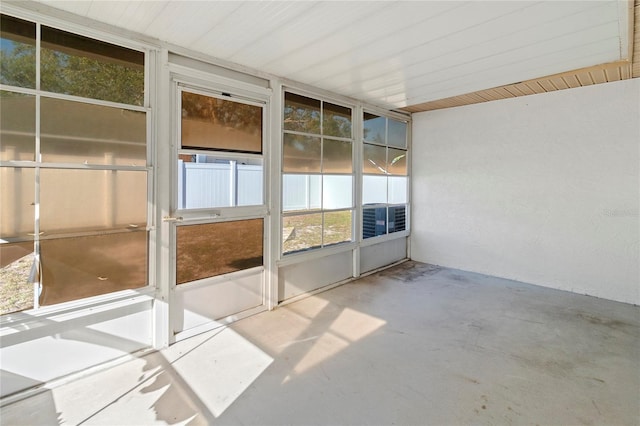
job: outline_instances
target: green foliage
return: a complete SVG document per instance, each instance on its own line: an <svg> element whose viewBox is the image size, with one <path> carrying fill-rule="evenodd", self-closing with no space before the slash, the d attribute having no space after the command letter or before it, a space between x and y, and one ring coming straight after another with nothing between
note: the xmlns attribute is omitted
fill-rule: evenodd
<svg viewBox="0 0 640 426"><path fill-rule="evenodd" d="M260 107L222 99L185 92L182 92L182 111L183 117L214 123L223 126L245 131L252 131L258 133L262 131L262 111Z"/></svg>
<svg viewBox="0 0 640 426"><path fill-rule="evenodd" d="M323 123L323 134L326 135L342 137L347 138L351 138L351 118L347 117L337 114L331 114L325 111Z"/></svg>
<svg viewBox="0 0 640 426"><path fill-rule="evenodd" d="M40 72L41 90L83 97L136 105L142 105L144 100L144 70L138 66L128 66L121 63L104 61L84 56L76 56L53 50L42 48L40 62ZM32 45L20 43L13 43L13 48L0 51L0 80L4 84L21 87L36 88L36 48Z"/></svg>
<svg viewBox="0 0 640 426"><path fill-rule="evenodd" d="M284 108L284 129L289 130L298 131L307 133L320 134L320 114L319 110L311 108L306 108L301 106L297 106L293 104L286 104Z"/></svg>
<svg viewBox="0 0 640 426"><path fill-rule="evenodd" d="M315 134L321 134L320 123L320 113L319 109L291 102L286 104L284 108L284 129ZM351 138L352 134L352 127L350 115L342 114L328 110L324 110L322 129L322 134L326 136L334 136L347 138Z"/></svg>
<svg viewBox="0 0 640 426"><path fill-rule="evenodd" d="M35 66L36 62L35 57L35 47L27 44L19 43L15 43L13 48L10 52L3 50L0 51L0 82L4 84L28 88L35 88L36 71Z"/></svg>

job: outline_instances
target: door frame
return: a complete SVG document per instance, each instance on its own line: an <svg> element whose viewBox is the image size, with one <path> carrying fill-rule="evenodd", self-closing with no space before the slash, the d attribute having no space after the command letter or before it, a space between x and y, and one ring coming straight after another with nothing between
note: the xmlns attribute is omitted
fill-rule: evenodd
<svg viewBox="0 0 640 426"><path fill-rule="evenodd" d="M277 300L277 283L273 282L270 265L274 264L272 246L271 185L272 178L271 161L271 111L272 90L191 69L170 65L167 75L170 82L165 86L169 93L168 102L170 130L168 155L163 155L165 161L159 161L168 172L164 181L169 183L164 211L169 213L161 217L165 247L162 258L168 261L159 265L166 282L160 282L165 291L159 288L158 296L167 295L160 301L165 307L158 310L156 321L161 320L166 326L166 345L234 321L274 307L273 300ZM237 157L250 156L262 158L263 172L263 204L259 206L246 206L203 209L181 210L177 208L177 161L180 148L181 126L181 94L183 90L195 93L262 107L262 154L253 155L238 153ZM176 231L178 226L239 220L254 218L262 218L264 222L263 235L263 266L212 277L193 283L180 284L183 288L213 285L243 277L259 270L262 278L262 304L218 320L212 320L207 324L175 332L176 321L180 319L180 290L176 282ZM158 339L160 329L156 326L155 338ZM157 342L156 347L166 346Z"/></svg>

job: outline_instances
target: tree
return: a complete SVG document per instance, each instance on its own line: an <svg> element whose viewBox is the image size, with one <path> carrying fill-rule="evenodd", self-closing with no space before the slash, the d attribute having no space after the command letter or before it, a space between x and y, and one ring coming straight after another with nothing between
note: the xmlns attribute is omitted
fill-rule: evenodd
<svg viewBox="0 0 640 426"><path fill-rule="evenodd" d="M142 105L144 101L144 67L135 64L127 65L121 62L102 60L85 56L73 55L50 49L42 48L40 54L40 74L41 90L83 97L136 105ZM3 47L0 53L0 80L3 84L21 87L36 88L36 48L32 45L3 39Z"/></svg>
<svg viewBox="0 0 640 426"><path fill-rule="evenodd" d="M182 92L182 111L183 117L213 123L221 126L253 133L260 133L262 130L262 110L260 107L223 99L191 93Z"/></svg>

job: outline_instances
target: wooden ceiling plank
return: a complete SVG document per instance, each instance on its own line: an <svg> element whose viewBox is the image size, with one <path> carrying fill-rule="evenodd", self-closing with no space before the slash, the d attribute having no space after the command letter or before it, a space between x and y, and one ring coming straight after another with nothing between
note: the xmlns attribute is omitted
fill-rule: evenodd
<svg viewBox="0 0 640 426"><path fill-rule="evenodd" d="M536 94L541 93L547 93L547 91L540 84L537 80L532 80L524 83Z"/></svg>
<svg viewBox="0 0 640 426"><path fill-rule="evenodd" d="M523 96L522 92L520 92L514 85L510 85L508 86L504 86L503 89L504 90L508 92L511 96L512 97L518 97Z"/></svg>
<svg viewBox="0 0 640 426"><path fill-rule="evenodd" d="M523 96L527 95L518 85L514 84L509 86L509 90L517 96Z"/></svg>
<svg viewBox="0 0 640 426"><path fill-rule="evenodd" d="M631 71L629 66L628 65L626 66L621 66L620 65L619 70L621 77L621 79L629 79L631 75Z"/></svg>
<svg viewBox="0 0 640 426"><path fill-rule="evenodd" d="M464 95L462 98L469 101L470 104L477 103L485 102L491 100L487 98L482 96L478 93L471 93L467 95Z"/></svg>
<svg viewBox="0 0 640 426"><path fill-rule="evenodd" d="M619 61L557 74L538 79L534 79L526 81L465 94L441 100L429 102L402 109L409 112L416 112L435 109L447 108L496 100L542 93L597 84L631 78L637 72L640 77L640 65L634 61L633 67L628 61Z"/></svg>
<svg viewBox="0 0 640 426"><path fill-rule="evenodd" d="M562 77L557 77L555 78L549 79L554 86L555 86L557 90L563 90L569 88L569 87Z"/></svg>
<svg viewBox="0 0 640 426"><path fill-rule="evenodd" d="M609 67L604 70L607 76L609 82L610 81L618 81L621 79L621 75L619 71L619 66L614 66L616 67Z"/></svg>
<svg viewBox="0 0 640 426"><path fill-rule="evenodd" d="M593 84L590 77L589 76L588 72L581 72L576 74L576 77L578 81L579 81L581 86L588 86Z"/></svg>
<svg viewBox="0 0 640 426"><path fill-rule="evenodd" d="M442 104L444 105L451 106L457 106L461 105L463 101L459 99L455 98L447 98L442 100Z"/></svg>
<svg viewBox="0 0 640 426"><path fill-rule="evenodd" d="M546 92L556 91L557 89L556 87L552 85L550 81L547 79L541 79L536 81L536 83L542 87Z"/></svg>
<svg viewBox="0 0 640 426"><path fill-rule="evenodd" d="M500 93L498 89L488 89L490 90L485 90L483 94L484 95L488 97L492 100L497 100L504 99L503 95Z"/></svg>
<svg viewBox="0 0 640 426"><path fill-rule="evenodd" d="M529 86L524 83L518 83L514 85L514 87L525 95L531 95L536 93L536 92L532 90Z"/></svg>
<svg viewBox="0 0 640 426"><path fill-rule="evenodd" d="M576 76L574 75L567 75L563 76L563 77L565 81L566 81L570 88L574 88L581 87L581 85Z"/></svg>
<svg viewBox="0 0 640 426"><path fill-rule="evenodd" d="M592 80L595 84L599 84L607 82L606 76L604 72L604 68L599 70L594 70L589 73Z"/></svg>

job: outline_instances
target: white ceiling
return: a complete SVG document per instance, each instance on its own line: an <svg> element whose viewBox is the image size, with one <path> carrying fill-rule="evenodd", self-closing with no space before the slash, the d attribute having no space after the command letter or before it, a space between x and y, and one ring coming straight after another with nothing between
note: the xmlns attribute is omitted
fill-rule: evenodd
<svg viewBox="0 0 640 426"><path fill-rule="evenodd" d="M618 0L588 1L375 1L323 2L309 1L77 1L41 0L46 4L78 15L133 31L227 61L389 108L397 108L593 65L627 59L629 27L627 2Z"/></svg>

